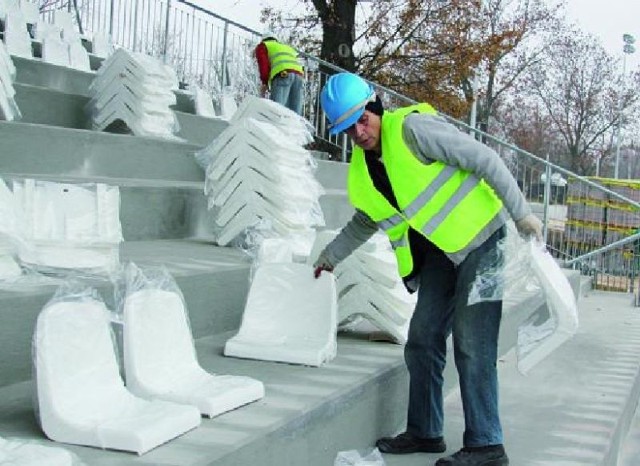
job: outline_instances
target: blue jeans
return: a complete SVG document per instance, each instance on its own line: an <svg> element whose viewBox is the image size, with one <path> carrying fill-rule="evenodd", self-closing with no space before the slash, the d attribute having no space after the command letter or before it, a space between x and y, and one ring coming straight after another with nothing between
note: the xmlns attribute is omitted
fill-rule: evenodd
<svg viewBox="0 0 640 466"><path fill-rule="evenodd" d="M303 99L303 78L298 73L288 72L287 77L276 76L271 80L270 96L272 100L281 104L300 115L302 115Z"/></svg>
<svg viewBox="0 0 640 466"><path fill-rule="evenodd" d="M494 253L497 241L505 236L504 229L500 229L475 250L457 267L441 252L427 255L420 273L420 283L416 308L410 324L408 339L405 349L405 360L410 374L410 388L407 423L407 431L420 437L427 438L440 437L443 433L443 372L446 360L446 339L453 332L454 358L459 377L462 401L465 419L464 446L473 447L499 444L503 443L503 435L498 411L497 346L499 329L502 313L502 301L482 302L471 306L467 305L469 289L475 278L481 260L488 254Z"/></svg>

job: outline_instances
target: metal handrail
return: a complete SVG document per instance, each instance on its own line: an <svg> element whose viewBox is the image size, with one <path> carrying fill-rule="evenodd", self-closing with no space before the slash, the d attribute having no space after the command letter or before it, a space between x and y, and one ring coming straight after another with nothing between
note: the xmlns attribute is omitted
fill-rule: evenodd
<svg viewBox="0 0 640 466"><path fill-rule="evenodd" d="M169 44L176 69L181 79L187 81L200 75L202 85L213 93L223 93L229 76L252 75L241 92L237 91L238 97L257 92L257 77L255 64L250 54L261 33L185 0L137 0L132 4L123 5L111 0L94 0L89 7L95 10L83 12L85 20L94 25L106 25L120 46L136 49L160 51L164 59L168 60ZM552 231L549 221L558 219L552 215L551 203L566 209L559 240L551 233L548 244L551 251L557 251L558 256L570 258L565 264L570 265L600 256L604 270L615 271L627 267L621 248L637 240L637 236L616 224L603 223L603 216L619 214L621 209L632 217L630 224L640 228L640 201L602 185L587 177L581 176L499 138L447 115L441 114L446 120L496 149L506 162L530 201L542 198L545 241ZM306 81L305 114L314 125L318 137L342 152L342 160L346 162L350 143L346 135L330 136L318 100L320 87L329 72L343 72L340 67L306 53L300 53L309 66L305 67ZM565 193L566 199L558 200L558 189L552 190L552 171L566 176L580 189L575 199L569 199L569 193ZM416 101L374 82L370 83L387 103L412 104ZM585 209L594 205L608 214L599 213L601 218L593 220L589 217L569 217L569 211L576 205ZM133 35L125 18L127 7L129 17L135 17ZM200 38L200 23L205 17L204 38ZM58 0L54 7L67 8L63 0ZM545 174L544 191L540 190L540 178ZM147 15L138 20L138 8ZM578 225L570 225L570 218L577 218ZM246 37L233 33L231 28L244 33ZM597 234L588 229L605 228ZM582 233L572 232L573 227L581 229ZM592 202L592 193L597 193L597 200ZM603 245L605 235L611 243ZM630 235L624 239L617 239L620 235ZM159 38L161 42L159 49L156 42ZM219 44L222 30L221 51Z"/></svg>

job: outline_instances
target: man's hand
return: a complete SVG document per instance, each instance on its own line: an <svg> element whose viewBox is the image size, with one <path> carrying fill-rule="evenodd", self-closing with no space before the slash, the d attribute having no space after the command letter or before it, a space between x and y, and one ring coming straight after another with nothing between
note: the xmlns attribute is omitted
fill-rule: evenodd
<svg viewBox="0 0 640 466"><path fill-rule="evenodd" d="M538 217L533 214L529 214L516 222L516 226L518 231L521 235L525 237L530 236L534 236L537 240L541 242L543 241L542 228L542 223Z"/></svg>
<svg viewBox="0 0 640 466"><path fill-rule="evenodd" d="M334 266L331 262L327 257L325 251L322 251L313 266L314 268L314 276L316 279L320 277L322 271L332 272L334 270Z"/></svg>

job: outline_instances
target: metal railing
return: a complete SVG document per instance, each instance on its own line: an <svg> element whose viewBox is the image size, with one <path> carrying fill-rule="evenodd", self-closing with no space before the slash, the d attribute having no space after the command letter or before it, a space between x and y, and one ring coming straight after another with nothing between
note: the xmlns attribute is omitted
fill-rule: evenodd
<svg viewBox="0 0 640 466"><path fill-rule="evenodd" d="M503 159L536 212L543 218L545 239L550 251L567 266L578 268L585 274L593 276L593 285L598 288L637 293L639 271L640 183L582 177L533 154L445 115L448 120L463 131L473 134L495 150ZM173 66L182 82L198 84L209 91L216 101L228 88L239 101L249 94L257 94L259 82L254 56L254 47L259 42L260 33L184 0L87 0L79 3L77 15L71 15L82 23L84 32L99 31L110 33L115 45L161 58ZM351 148L349 139L344 135L330 136L319 103L319 93L329 75L343 70L315 57L303 54L305 62L305 115L314 126L318 139L346 162ZM415 101L371 82L387 108L392 109ZM50 8L68 8L69 1L59 1ZM45 18L52 13L45 11L41 13Z"/></svg>

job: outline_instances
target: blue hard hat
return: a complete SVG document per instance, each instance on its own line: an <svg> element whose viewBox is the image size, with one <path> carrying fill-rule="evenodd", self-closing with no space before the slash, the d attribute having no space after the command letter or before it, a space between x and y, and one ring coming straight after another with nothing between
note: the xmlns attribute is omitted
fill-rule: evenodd
<svg viewBox="0 0 640 466"><path fill-rule="evenodd" d="M356 75L351 73L338 73L330 77L323 88L320 96L322 108L326 115L331 125L329 133L333 135L345 130L357 122L362 115L368 102L375 100L375 94L372 87L363 79Z"/></svg>

